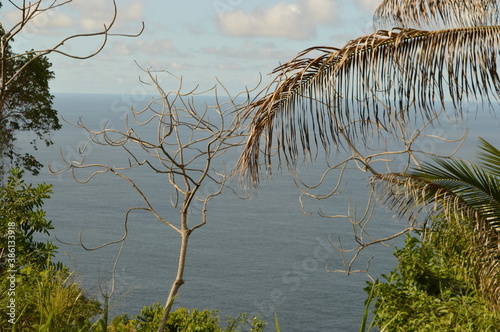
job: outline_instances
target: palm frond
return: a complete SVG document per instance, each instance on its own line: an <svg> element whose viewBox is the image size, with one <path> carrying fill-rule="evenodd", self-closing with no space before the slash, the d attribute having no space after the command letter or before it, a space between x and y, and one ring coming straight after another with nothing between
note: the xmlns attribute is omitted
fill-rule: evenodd
<svg viewBox="0 0 500 332"><path fill-rule="evenodd" d="M431 214L443 212L447 214L456 214L455 218L465 218L478 221L487 224L487 228L493 227L500 232L500 178L499 178L478 166L461 160L455 160L435 159L436 165L430 164L424 164L421 169L415 171L410 174L401 173L381 174L372 177L372 184L385 205L392 209L396 210L399 215L413 218L428 206L432 207Z"/></svg>
<svg viewBox="0 0 500 332"><path fill-rule="evenodd" d="M500 178L500 150L499 150L481 137L479 138L480 142L480 151L478 156L483 168L487 171L494 175L498 178Z"/></svg>
<svg viewBox="0 0 500 332"><path fill-rule="evenodd" d="M382 29L390 27L400 27L404 28L409 27L417 28L434 27L468 27L498 25L500 22L500 2L496 0L419 0L415 1L393 0L384 0L375 11L374 18L374 26L378 29Z"/></svg>
<svg viewBox="0 0 500 332"><path fill-rule="evenodd" d="M459 160L455 160L435 159L437 165L425 164L423 169L412 172L413 175L433 183L451 198L451 194L456 195L466 204L466 209L470 209L469 215L473 216L477 219L482 219L500 231L500 179L477 165L471 164L465 161Z"/></svg>
<svg viewBox="0 0 500 332"><path fill-rule="evenodd" d="M297 57L274 70L275 80L245 109L245 117L251 118L249 139L239 162L240 171L247 172L253 182L258 182L260 152L264 154L266 167L270 170L273 147L276 143L279 155L284 157L288 165L293 167L303 150L306 158L311 156L313 149L321 147L328 151L331 143L337 148L343 134L352 139L365 138L378 129L394 126L397 121L404 122L412 113L427 121L437 115L436 104L444 108L446 98L451 98L456 115L461 115L463 105L470 101L480 100L486 103L500 94L500 81L497 68L497 58L500 51L499 27L475 27L434 31L413 30L413 29L382 31L349 42L344 48L316 47L303 51ZM321 53L314 57L315 52Z"/></svg>
<svg viewBox="0 0 500 332"><path fill-rule="evenodd" d="M458 211L462 214L460 217L476 217L476 211L469 208L465 201L459 196L452 191L446 189L439 185L420 177L405 173L391 173L389 174L377 174L371 177L371 184L380 202L391 210L395 212L398 217L403 217L412 220L416 219L423 211L427 214L423 217L428 220L432 215L442 213L446 209Z"/></svg>

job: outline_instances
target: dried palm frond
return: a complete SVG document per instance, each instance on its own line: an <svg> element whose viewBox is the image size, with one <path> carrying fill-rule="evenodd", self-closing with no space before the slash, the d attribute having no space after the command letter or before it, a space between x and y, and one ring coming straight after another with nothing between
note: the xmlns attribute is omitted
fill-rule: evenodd
<svg viewBox="0 0 500 332"><path fill-rule="evenodd" d="M500 1L496 0L418 0L414 1L396 0L384 0L378 7L374 15L374 26L378 29L382 29L390 27L399 27L403 28L410 27L416 28L437 27L443 28L485 26L499 25L500 21Z"/></svg>
<svg viewBox="0 0 500 332"><path fill-rule="evenodd" d="M322 146L327 152L331 144L338 147L341 136L345 135L353 141L366 138L379 128L393 128L396 122L404 123L411 114L426 121L438 115L437 106L445 108L445 100L450 99L453 103L455 115L461 116L463 105L470 101L488 102L500 94L500 79L498 74L497 61L500 50L500 27L475 27L434 31L415 30L411 29L382 31L350 41L343 49L328 47L313 47L302 52L294 59L275 69L275 80L244 110L246 118L251 118L249 138L239 162L239 170L249 177L254 184L258 183L260 152L265 155L266 168L270 170L273 147L277 143L278 154L285 157L288 166L293 167L303 150L304 157L310 157L312 149ZM319 56L311 57L315 52L320 52Z"/></svg>

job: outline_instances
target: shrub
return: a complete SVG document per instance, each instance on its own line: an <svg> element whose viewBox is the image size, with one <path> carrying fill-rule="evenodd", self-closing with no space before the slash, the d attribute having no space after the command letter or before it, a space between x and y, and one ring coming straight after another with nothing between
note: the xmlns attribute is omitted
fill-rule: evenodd
<svg viewBox="0 0 500 332"><path fill-rule="evenodd" d="M382 275L385 281L368 282L369 286L365 289L369 294L373 291L373 297L375 301L374 324L384 331L500 331L500 315L492 309L491 305L480 296L475 278L473 265L467 263L470 259L470 254L466 246L462 246L460 241L453 241L454 247L446 246L450 241L443 242L443 235L451 236L456 235L441 228L439 234L430 232L418 237L407 235L404 249L396 249L395 255L399 262L397 267L388 275Z"/></svg>
<svg viewBox="0 0 500 332"><path fill-rule="evenodd" d="M235 318L228 317L227 321L226 328L221 327L218 311L211 311L207 309L200 311L196 309L189 310L185 308L180 308L170 314L165 331L168 332L204 332L241 331L238 329L246 326L249 332L263 332L266 323L260 320L256 316L251 322L245 313ZM132 319L126 314L115 318L108 330L112 332L124 331L129 332L156 332L162 317L163 307L159 302L150 306L144 307L139 315Z"/></svg>
<svg viewBox="0 0 500 332"><path fill-rule="evenodd" d="M52 263L51 258L58 248L49 241L45 242L37 242L34 237L38 233L49 234L49 230L53 229L51 222L45 219L45 213L42 209L43 201L50 197L51 186L44 184L40 184L35 187L25 183L22 179L23 171L13 169L5 186L0 189L0 242L2 250L2 259L0 267L0 330L5 331L73 331L90 326L89 319L100 312L100 303L87 298L77 283L72 273L61 263ZM13 310L7 306L13 304Z"/></svg>

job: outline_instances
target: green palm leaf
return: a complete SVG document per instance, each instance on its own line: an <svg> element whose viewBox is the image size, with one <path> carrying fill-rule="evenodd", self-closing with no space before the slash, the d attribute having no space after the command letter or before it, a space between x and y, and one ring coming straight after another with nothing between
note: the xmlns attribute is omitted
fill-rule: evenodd
<svg viewBox="0 0 500 332"><path fill-rule="evenodd" d="M478 155L484 169L494 175L498 178L500 178L500 150L499 150L483 139L479 137L480 143L480 148L481 150Z"/></svg>
<svg viewBox="0 0 500 332"><path fill-rule="evenodd" d="M266 156L265 163L269 171L271 164L270 156L274 153L273 147L277 144L280 157L284 157L288 165L293 167L302 154L306 158L311 158L313 150L321 147L328 151L331 144L338 148L343 134L352 140L366 138L381 128L392 128L398 120L403 123L412 116L427 120L433 118L439 111L438 106L445 107L445 99L451 98L456 116L461 116L464 103L480 99L488 103L492 95L496 98L500 93L500 81L497 68L497 60L500 50L500 26L491 26L429 31L408 29L377 32L352 41L343 48L315 47L304 51L291 61L279 67L273 72L276 76L273 82L245 110L246 117L251 118L249 138L238 165L241 171L248 172L254 182L258 181L259 157L262 152Z"/></svg>
<svg viewBox="0 0 500 332"><path fill-rule="evenodd" d="M500 228L500 180L492 174L477 166L461 160L453 160L435 159L437 165L425 164L422 170L415 171L413 175L433 183L438 189L447 194L450 198L456 195L461 198L466 206L461 209L470 209L469 213L488 222L493 226Z"/></svg>
<svg viewBox="0 0 500 332"><path fill-rule="evenodd" d="M436 159L433 164L427 163L423 165L421 169L416 170L409 174L402 173L380 174L373 176L372 183L382 199L391 209L395 209L399 214L413 217L420 212L427 206L432 206L431 214L442 212L449 214L456 214L456 217L464 217L482 222L500 231L500 178L497 174L491 173L484 163L472 164L466 161L455 159ZM482 156L486 154L492 158L500 159L500 151L494 148L483 139L480 146Z"/></svg>

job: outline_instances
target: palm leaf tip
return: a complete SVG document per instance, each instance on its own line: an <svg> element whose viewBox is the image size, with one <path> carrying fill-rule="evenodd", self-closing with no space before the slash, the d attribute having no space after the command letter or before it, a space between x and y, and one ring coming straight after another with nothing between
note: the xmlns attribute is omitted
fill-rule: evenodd
<svg viewBox="0 0 500 332"><path fill-rule="evenodd" d="M495 147L487 141L481 137L479 137L479 146L480 150L478 154L478 157L481 162L483 168L498 178L500 178L500 150Z"/></svg>

